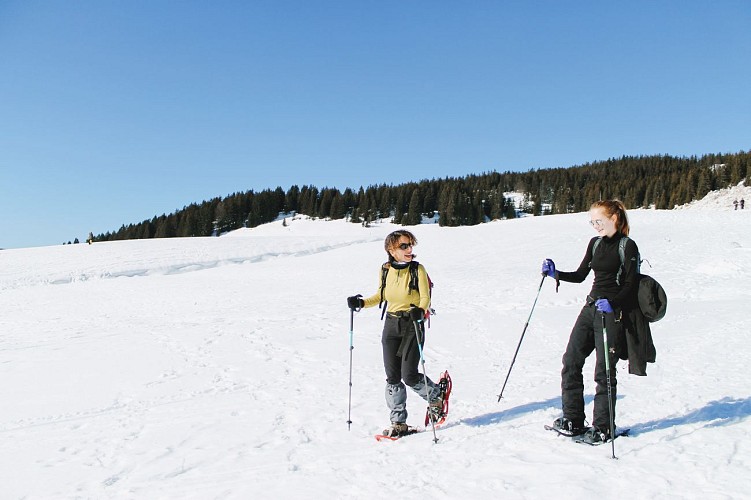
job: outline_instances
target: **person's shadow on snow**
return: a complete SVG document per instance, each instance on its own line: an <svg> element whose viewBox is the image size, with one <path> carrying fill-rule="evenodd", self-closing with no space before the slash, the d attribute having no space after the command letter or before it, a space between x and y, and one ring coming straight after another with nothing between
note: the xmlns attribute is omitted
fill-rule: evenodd
<svg viewBox="0 0 751 500"><path fill-rule="evenodd" d="M561 405L561 397L558 396L547 400L536 402L532 402L497 412L494 412L470 418L461 419L457 424L468 425L474 427L479 427L497 424L507 420L515 418L525 414L541 410L546 410L552 407L560 409ZM593 396L585 396L585 405L593 400Z"/></svg>
<svg viewBox="0 0 751 500"><path fill-rule="evenodd" d="M702 423L706 423L706 427L712 427L730 425L736 423L745 418L751 416L751 396L744 399L725 397L725 398L707 403L704 407L695 410L685 415L665 418L631 426L630 435L635 436L642 433L665 429L681 425Z"/></svg>
<svg viewBox="0 0 751 500"><path fill-rule="evenodd" d="M744 399L727 397L716 401L709 402L703 407L684 415L659 419L630 426L629 435L634 436L640 434L687 424L706 423L707 427L723 426L735 423L751 415L751 396ZM561 397L556 397L544 401L532 402L497 412L489 413L475 417L461 419L461 420L443 427L449 427L455 425L466 425L474 427L479 427L498 424L531 412L561 407ZM595 397L589 394L585 399L585 405L590 404ZM624 397L619 394L618 399Z"/></svg>

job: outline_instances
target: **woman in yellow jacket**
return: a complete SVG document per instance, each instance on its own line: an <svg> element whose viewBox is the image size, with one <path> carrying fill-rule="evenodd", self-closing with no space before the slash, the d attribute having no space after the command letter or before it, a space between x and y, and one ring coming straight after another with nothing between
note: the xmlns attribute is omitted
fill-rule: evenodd
<svg viewBox="0 0 751 500"><path fill-rule="evenodd" d="M399 230L387 235L384 245L388 258L385 286L380 278L384 269L379 270L379 287L376 293L367 298L357 295L348 298L348 306L354 310L380 305L385 299L387 306L382 337L383 358L386 375L386 400L390 413L391 427L383 431L384 436L396 437L413 432L407 425L406 394L405 384L429 402L431 415L440 413L443 403L443 392L439 385L418 372L420 354L415 333L415 324L419 325L423 342L424 327L422 321L430 305L429 281L424 267L417 263L417 290L409 268L416 256L412 251L418 240L410 231Z"/></svg>

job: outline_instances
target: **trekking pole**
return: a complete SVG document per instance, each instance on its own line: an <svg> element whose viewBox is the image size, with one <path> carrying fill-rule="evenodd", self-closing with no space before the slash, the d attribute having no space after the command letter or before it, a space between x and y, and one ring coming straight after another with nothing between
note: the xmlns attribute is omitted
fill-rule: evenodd
<svg viewBox="0 0 751 500"><path fill-rule="evenodd" d="M612 392L612 387L610 373L610 356L607 339L607 335L605 315L603 311L602 316L602 320L603 340L607 378L608 402L609 406L610 426L611 443L612 453L612 458L616 459L614 447L615 432Z"/></svg>
<svg viewBox="0 0 751 500"><path fill-rule="evenodd" d="M420 356L421 364L423 372L424 379L424 383L426 395L426 400L430 406L429 393L429 389L427 381L423 351L419 334L422 330L419 324L423 322L413 321L417 343L418 348ZM433 439L434 443L438 443L438 439L436 433L435 423L429 414L428 420L430 420L433 434L434 438ZM428 414L429 412L429 405L428 407Z"/></svg>
<svg viewBox="0 0 751 500"><path fill-rule="evenodd" d="M353 342L353 331L354 313L354 309L350 309L350 318L349 341L349 392L348 415L348 430L352 429L351 428L351 412L352 390L352 369L353 351L354 347Z"/></svg>
<svg viewBox="0 0 751 500"><path fill-rule="evenodd" d="M507 374L500 393L498 396L498 402L500 402L511 372L528 326L537 301L543 284L546 276L543 272L541 281L531 310L530 311L527 321L524 326L522 333Z"/></svg>

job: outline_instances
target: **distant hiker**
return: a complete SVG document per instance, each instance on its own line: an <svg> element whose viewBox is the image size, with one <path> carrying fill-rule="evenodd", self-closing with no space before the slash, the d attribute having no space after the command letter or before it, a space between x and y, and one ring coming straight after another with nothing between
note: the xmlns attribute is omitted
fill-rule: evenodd
<svg viewBox="0 0 751 500"><path fill-rule="evenodd" d="M734 209L737 210L738 208L738 200L736 200L738 199L734 200L733 205L734 205Z"/></svg>
<svg viewBox="0 0 751 500"><path fill-rule="evenodd" d="M418 372L418 365L420 361L420 349L417 344L415 325L419 325L419 333L423 346L425 330L423 320L430 305L430 282L425 268L414 260L413 248L418 241L410 231L399 230L391 233L386 237L384 245L389 260L379 270L379 289L371 296L363 299L361 295L348 297L347 302L350 309L357 311L378 305L385 301L385 320L381 340L386 380L385 397L390 413L391 427L383 431L384 436L399 437L415 431L407 425L406 392L405 384L429 403L429 413L435 421L443 406L444 392L440 385Z"/></svg>
<svg viewBox="0 0 751 500"><path fill-rule="evenodd" d="M743 209L744 209L744 205L745 203L744 199L741 199L740 202L740 208Z"/></svg>
<svg viewBox="0 0 751 500"><path fill-rule="evenodd" d="M90 246L93 242L94 240L94 237L92 232L90 232L86 241Z"/></svg>
<svg viewBox="0 0 751 500"><path fill-rule="evenodd" d="M605 321L610 360L610 383L612 390L610 403L615 414L616 388L616 348L623 339L623 325L620 321L624 312L638 306L636 299L639 252L636 243L630 238L625 242L623 266L619 253L619 241L629 234L629 224L623 204L617 200L596 201L589 209L590 223L599 235L590 240L584 257L576 271L572 272L557 271L552 260L546 259L542 266L542 273L559 281L582 283L592 269L594 273L593 285L572 330L562 361L561 383L563 416L554 421L553 427L571 435L583 435L582 440L593 443L610 441L610 421L606 365L603 350L603 317ZM596 353L595 377L596 387L592 427L585 427L583 368L586 359L594 349Z"/></svg>

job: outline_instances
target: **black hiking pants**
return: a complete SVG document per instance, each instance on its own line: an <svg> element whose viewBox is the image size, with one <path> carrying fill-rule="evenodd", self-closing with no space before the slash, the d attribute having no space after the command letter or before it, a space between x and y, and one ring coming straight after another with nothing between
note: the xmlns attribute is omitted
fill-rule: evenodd
<svg viewBox="0 0 751 500"><path fill-rule="evenodd" d="M602 430L609 430L610 423L608 397L607 378L602 330L602 313L598 311L593 303L588 303L582 309L572 330L567 347L562 359L563 365L561 377L563 416L577 425L583 426L585 415L583 369L586 359L594 349L596 353L595 378L596 386L592 424ZM614 313L605 313L608 346L610 351L610 381L612 392L613 411L615 411L617 381L615 368L618 358L615 354L616 342L622 334L622 323L615 322Z"/></svg>
<svg viewBox="0 0 751 500"><path fill-rule="evenodd" d="M401 316L387 315L384 326L382 337L383 358L387 381L385 394L387 405L390 410L390 416L391 422L406 423L407 418L405 385L409 387L429 403L440 396L440 387L433 382L430 378L419 373L420 351L417 344L414 322L403 312ZM424 327L421 323L419 330L421 345L424 345Z"/></svg>
<svg viewBox="0 0 751 500"><path fill-rule="evenodd" d="M418 370L420 356L415 335L414 323L407 317L395 317L391 315L386 315L382 338L382 345L384 365L387 383L392 385L398 384L403 380L407 386L413 387L423 380ZM419 335L424 344L422 330Z"/></svg>

